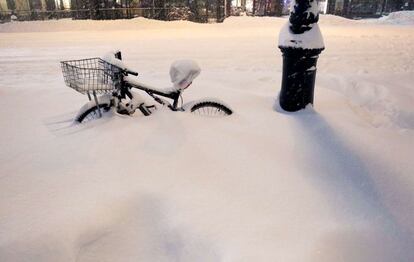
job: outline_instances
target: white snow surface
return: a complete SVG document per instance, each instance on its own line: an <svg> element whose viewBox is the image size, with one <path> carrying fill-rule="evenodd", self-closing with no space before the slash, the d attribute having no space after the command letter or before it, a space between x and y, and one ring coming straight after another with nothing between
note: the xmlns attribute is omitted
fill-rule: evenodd
<svg viewBox="0 0 414 262"><path fill-rule="evenodd" d="M0 261L81 261L295 261L299 262L364 261L414 261L414 84L414 27L349 20L332 16L322 16L319 23L327 48L319 57L315 93L315 106L294 114L281 111L274 103L280 88L282 69L281 54L275 43L286 18L236 17L219 24L171 23L141 19L110 21L74 21L14 22L0 25ZM161 109L148 118L138 114L131 117L113 114L86 125L71 125L76 113L88 99L64 85L58 61L100 56L113 49L122 49L124 62L140 74L140 81L156 86L169 86L168 70L172 61L179 59L195 59L204 71L184 95L184 102L213 96L228 103L236 113L227 118L209 118Z"/></svg>

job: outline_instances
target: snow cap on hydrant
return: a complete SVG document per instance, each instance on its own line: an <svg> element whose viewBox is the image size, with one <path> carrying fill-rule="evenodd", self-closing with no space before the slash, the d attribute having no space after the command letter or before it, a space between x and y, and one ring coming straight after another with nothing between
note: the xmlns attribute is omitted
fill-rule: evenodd
<svg viewBox="0 0 414 262"><path fill-rule="evenodd" d="M324 49L324 41L321 32L317 23L319 19L319 12L317 0L292 0L290 8L290 16L289 20L282 28L279 34L279 39L278 44L279 48L287 47L307 49Z"/></svg>

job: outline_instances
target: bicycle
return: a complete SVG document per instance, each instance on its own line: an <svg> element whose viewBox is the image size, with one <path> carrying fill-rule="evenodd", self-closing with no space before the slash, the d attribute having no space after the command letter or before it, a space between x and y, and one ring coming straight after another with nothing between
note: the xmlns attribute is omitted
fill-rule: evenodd
<svg viewBox="0 0 414 262"><path fill-rule="evenodd" d="M83 94L88 96L89 102L81 108L75 118L75 122L82 123L102 117L104 113L108 112L112 109L116 109L117 114L130 115L134 114L137 108L145 116L151 115L160 105L176 112L183 111L204 115L213 116L225 116L230 115L234 112L221 101L214 99L204 99L195 101L185 104L183 103L182 94L192 83L195 78L199 75L201 70L197 64L191 60L182 60L174 62L171 66L170 71L171 80L173 84L173 87L161 89L149 86L136 80L136 77L130 76L138 76L138 73L127 68L122 61L122 53L119 51L102 58L90 58L77 60L61 61L62 71L65 83L67 86ZM149 95L156 103L148 105L140 94L131 89L137 89ZM178 105L181 99L181 106ZM166 99L172 100L172 103L167 100Z"/></svg>

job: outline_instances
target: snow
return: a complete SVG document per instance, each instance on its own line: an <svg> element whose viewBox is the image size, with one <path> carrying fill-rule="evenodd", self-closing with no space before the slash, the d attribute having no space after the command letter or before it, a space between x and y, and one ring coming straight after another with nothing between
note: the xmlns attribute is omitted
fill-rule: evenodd
<svg viewBox="0 0 414 262"><path fill-rule="evenodd" d="M92 20L73 20L69 19L53 20L47 21L47 26L41 21L18 21L11 23L1 24L0 32L51 32L86 31L90 33L96 31L107 31L109 30L122 31L130 29L138 30L155 29L162 27L167 28L174 28L172 29L194 27L197 25L182 21L167 21L152 20L140 17L126 20L117 20L116 24L112 20L101 21L98 23ZM116 46L104 52L116 49Z"/></svg>
<svg viewBox="0 0 414 262"><path fill-rule="evenodd" d="M321 16L319 24L327 47L318 60L314 106L295 114L275 111L281 80L282 54L275 44L286 18L236 17L219 24L171 23L141 19L113 21L72 21L14 22L0 25L0 261L245 261L298 261L302 262L359 261L414 261L414 165L412 159L414 151L414 70L412 44L414 40L414 27L350 20L332 16ZM123 59L134 71L140 72L140 81L156 86L169 86L169 65L176 59L195 59L204 71L184 94L184 102L215 96L229 104L236 113L226 118L209 118L161 109L148 118L138 114L131 117L114 114L86 125L71 125L76 113L88 99L64 85L59 61L99 56L113 49L122 49Z"/></svg>
<svg viewBox="0 0 414 262"><path fill-rule="evenodd" d="M414 11L398 11L400 12L395 12L391 13L387 16L381 17L381 18L377 20L379 23L384 23L402 25L414 25Z"/></svg>

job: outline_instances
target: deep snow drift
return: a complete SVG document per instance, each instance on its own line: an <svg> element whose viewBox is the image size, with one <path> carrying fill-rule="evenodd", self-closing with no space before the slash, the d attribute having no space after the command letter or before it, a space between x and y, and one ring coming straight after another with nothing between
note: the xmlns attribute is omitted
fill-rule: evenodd
<svg viewBox="0 0 414 262"><path fill-rule="evenodd" d="M414 106L414 27L375 22L353 21L331 16L321 16L320 25L326 48L319 58L316 88L315 107L296 114L281 113L273 109L280 86L282 65L277 36L286 19L241 17L228 19L222 24L170 23L140 19L117 21L59 21L0 24L0 261L296 261L300 262L363 261L414 261ZM184 94L185 101L205 97L217 97L227 102L237 112L227 119L205 118L162 110L149 117L111 115L88 125L72 126L70 122L87 99L64 85L59 66L61 60L100 56L112 49L121 49L126 63L140 73L140 81L162 87L169 87L169 65L175 59L194 59L201 65L202 73Z"/></svg>

